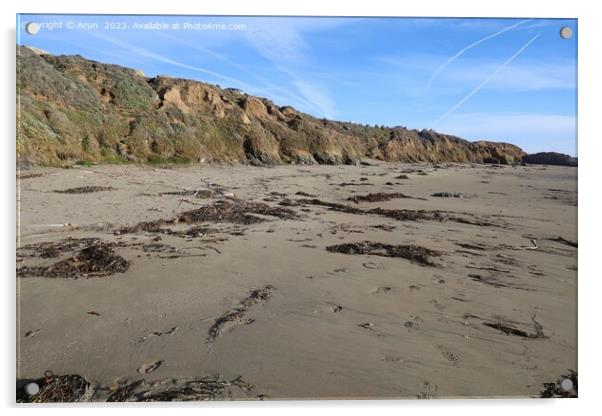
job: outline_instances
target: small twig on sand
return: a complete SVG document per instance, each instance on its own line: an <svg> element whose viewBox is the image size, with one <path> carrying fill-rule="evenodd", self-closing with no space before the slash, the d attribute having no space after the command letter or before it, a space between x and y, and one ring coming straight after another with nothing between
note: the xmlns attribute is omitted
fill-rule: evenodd
<svg viewBox="0 0 602 416"><path fill-rule="evenodd" d="M551 238L548 240L559 242L566 245L576 248L578 247L578 243L566 239L560 236L559 236L555 238Z"/></svg>
<svg viewBox="0 0 602 416"><path fill-rule="evenodd" d="M536 250L540 247L539 246L537 239L532 239L530 240L533 246L522 246L520 247L526 250Z"/></svg>
<svg viewBox="0 0 602 416"><path fill-rule="evenodd" d="M222 192L219 186L214 186L216 185L210 182L206 179L204 178L200 178L200 181L206 185L208 189L209 189L216 192L221 194Z"/></svg>
<svg viewBox="0 0 602 416"><path fill-rule="evenodd" d="M180 208L181 204L185 202L186 203L198 206L204 206L205 204L193 202L187 199L179 199L179 202L177 206L173 211L172 214L175 214L178 209Z"/></svg>
<svg viewBox="0 0 602 416"><path fill-rule="evenodd" d="M219 254L222 254L221 251L220 251L216 248L212 246L206 246L206 247L211 249L215 251Z"/></svg>

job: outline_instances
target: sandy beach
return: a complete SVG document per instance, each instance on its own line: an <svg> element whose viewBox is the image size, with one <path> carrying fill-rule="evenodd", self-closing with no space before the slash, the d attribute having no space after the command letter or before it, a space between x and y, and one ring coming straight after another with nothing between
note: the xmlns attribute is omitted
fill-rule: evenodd
<svg viewBox="0 0 602 416"><path fill-rule="evenodd" d="M92 384L89 400L132 399L125 387L142 389L169 381L174 391L191 379L207 377L219 384L209 398L247 399L540 397L542 386L577 368L577 169L572 167L459 164L406 164L371 161L369 165L248 167L200 165L175 168L127 165L81 166L70 169L36 168L20 172L17 268L17 378L38 379L48 370L57 375L79 374Z"/></svg>

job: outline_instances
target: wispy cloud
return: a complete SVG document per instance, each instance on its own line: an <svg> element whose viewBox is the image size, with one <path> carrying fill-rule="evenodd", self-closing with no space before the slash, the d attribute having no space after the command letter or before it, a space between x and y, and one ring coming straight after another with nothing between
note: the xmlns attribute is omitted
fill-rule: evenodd
<svg viewBox="0 0 602 416"><path fill-rule="evenodd" d="M117 46L129 52L152 60L214 77L226 81L231 85L249 92L277 99L286 104L296 105L303 110L325 117L332 118L336 117L336 106L334 101L331 97L325 84L300 74L300 68L309 66L311 59L308 46L305 42L298 27L287 25L280 20L277 25L265 25L262 30L255 30L249 38L256 50L266 58L278 70L288 76L294 89L288 89L269 83L267 88L252 84L237 78L225 74L164 55L103 34L94 34L97 38ZM256 76L242 65L231 60L224 55L201 47L196 47L196 49L222 60L227 61L238 69ZM267 81L257 74L256 78L262 78Z"/></svg>
<svg viewBox="0 0 602 416"><path fill-rule="evenodd" d="M484 87L499 73L515 59L535 41L540 35L539 33L533 37L524 45L520 48L509 58L503 63L492 73L475 88L465 96L447 111L442 115L439 118L435 123L436 125L457 110L467 101L474 95L480 91Z"/></svg>
<svg viewBox="0 0 602 416"><path fill-rule="evenodd" d="M427 76L441 61L441 55L423 54L412 54L401 56L379 56L374 60L378 70L365 71L358 80L357 90L364 90L380 83L387 83L389 94L396 94L414 100L436 104L453 97L461 96L471 89L499 67L499 59L470 57L461 59L441 74L435 88L426 89ZM547 60L531 59L525 55L523 59L515 61L509 64L483 87L483 90L501 92L508 94L514 93L572 89L576 89L576 68L574 60L550 56ZM350 72L339 75L337 82L348 79Z"/></svg>
<svg viewBox="0 0 602 416"><path fill-rule="evenodd" d="M261 90L258 87L256 91L264 92L267 98L278 101L284 104L297 106L302 105L312 105L305 98L296 94L289 88L285 88L275 84L260 74L250 69L249 65L243 64L234 59L232 59L223 53L216 52L207 48L182 39L181 38L168 35L162 35L174 42L185 46L189 49L198 51L222 61L231 67L246 74L251 76L262 84Z"/></svg>
<svg viewBox="0 0 602 416"><path fill-rule="evenodd" d="M99 34L92 34L92 35L122 48L128 51L150 59L185 69L205 74L230 82L234 86L250 91L264 92L261 88L251 85L239 79L214 71L194 65L191 65L148 50L111 37Z"/></svg>
<svg viewBox="0 0 602 416"><path fill-rule="evenodd" d="M305 100L306 104L303 109L310 112L317 113L322 116L332 118L336 116L336 105L334 99L330 96L327 86L322 82L311 78L308 74L312 73L314 63L311 54L311 47L305 40L302 33L306 30L315 30L327 29L333 26L343 24L344 20L308 19L268 19L257 24L254 29L248 31L248 40L258 53L269 61L275 69L290 78L290 82L295 88L297 93Z"/></svg>
<svg viewBox="0 0 602 416"><path fill-rule="evenodd" d="M335 112L335 101L326 93L326 89L322 86L315 83L298 79L293 82L303 96L309 101L313 103L320 108L323 113L323 116L327 118L334 118Z"/></svg>
<svg viewBox="0 0 602 416"><path fill-rule="evenodd" d="M461 49L455 54L449 58L442 64L436 69L429 80L428 86L429 88L437 77L445 68L451 64L466 52L471 49L477 46L486 41L494 38L525 23L529 21L528 19L516 23L494 33L481 38L474 42Z"/></svg>

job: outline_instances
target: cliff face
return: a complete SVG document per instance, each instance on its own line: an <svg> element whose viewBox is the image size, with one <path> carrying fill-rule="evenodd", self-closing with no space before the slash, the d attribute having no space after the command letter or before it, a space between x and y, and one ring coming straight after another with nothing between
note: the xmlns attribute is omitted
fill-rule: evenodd
<svg viewBox="0 0 602 416"><path fill-rule="evenodd" d="M79 161L118 163L122 162L179 163L206 161L236 162L262 165L286 163L326 164L353 163L365 157L391 161L519 163L525 154L519 147L507 143L471 142L429 130L416 131L403 128L388 128L318 119L287 106L280 108L267 99L251 96L234 89L226 89L196 81L163 77L147 78L140 71L91 61L78 56L55 56L36 52L26 47L17 47L17 90L19 99L17 152L20 161L38 164L64 165Z"/></svg>

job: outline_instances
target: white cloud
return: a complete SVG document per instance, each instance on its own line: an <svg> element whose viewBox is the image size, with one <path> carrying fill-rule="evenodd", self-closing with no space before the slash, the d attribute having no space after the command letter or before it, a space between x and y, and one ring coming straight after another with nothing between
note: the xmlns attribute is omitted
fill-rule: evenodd
<svg viewBox="0 0 602 416"><path fill-rule="evenodd" d="M289 77L290 81L304 101L301 110L315 113L328 118L334 117L336 113L335 109L336 105L322 81L310 75L317 73L311 54L311 47L304 39L303 32L311 30L314 34L320 30L327 29L346 23L348 19L313 19L309 18L299 19L267 19L255 20L253 26L247 29L247 39L260 55L264 56L277 70Z"/></svg>
<svg viewBox="0 0 602 416"><path fill-rule="evenodd" d="M172 42L176 42L185 45L187 48L201 52L226 63L232 67L251 76L261 83L262 87L256 87L254 91L244 91L248 93L259 93L264 95L270 99L279 102L284 105L288 105L303 106L307 104L304 99L289 88L285 88L275 84L262 75L255 71L250 69L248 65L242 63L237 60L229 58L226 54L216 52L212 50L173 36L163 35Z"/></svg>
<svg viewBox="0 0 602 416"><path fill-rule="evenodd" d="M131 53L134 53L138 55L181 68L201 73L225 80L232 83L235 86L248 90L256 90L257 88L248 84L242 80L225 75L215 71L210 70L197 66L188 64L162 55L111 37L94 33L92 35L124 49Z"/></svg>
<svg viewBox="0 0 602 416"><path fill-rule="evenodd" d="M304 98L313 103L321 112L323 116L330 119L335 118L335 103L326 91L324 87L309 81L298 79L292 82L297 88Z"/></svg>

